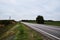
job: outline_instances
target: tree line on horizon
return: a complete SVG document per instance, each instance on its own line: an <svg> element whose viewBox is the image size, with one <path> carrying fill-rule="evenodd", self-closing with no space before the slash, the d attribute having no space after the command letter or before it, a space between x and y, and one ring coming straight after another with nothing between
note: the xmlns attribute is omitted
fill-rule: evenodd
<svg viewBox="0 0 60 40"><path fill-rule="evenodd" d="M40 15L39 14L36 18L36 20L22 20L20 21L27 22L35 22L39 24L44 24L44 17Z"/></svg>

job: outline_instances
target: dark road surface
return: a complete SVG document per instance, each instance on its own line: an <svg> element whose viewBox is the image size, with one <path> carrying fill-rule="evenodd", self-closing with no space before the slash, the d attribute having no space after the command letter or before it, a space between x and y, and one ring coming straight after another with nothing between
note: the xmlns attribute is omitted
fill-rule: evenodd
<svg viewBox="0 0 60 40"><path fill-rule="evenodd" d="M50 38L53 40L60 40L60 27L56 26L52 26L39 24L34 24L30 23L22 22L24 24L37 31Z"/></svg>

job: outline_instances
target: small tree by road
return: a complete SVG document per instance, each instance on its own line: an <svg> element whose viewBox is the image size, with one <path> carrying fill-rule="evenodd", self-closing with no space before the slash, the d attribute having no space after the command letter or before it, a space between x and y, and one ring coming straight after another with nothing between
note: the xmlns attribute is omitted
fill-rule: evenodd
<svg viewBox="0 0 60 40"><path fill-rule="evenodd" d="M44 20L43 16L38 15L36 19L36 22L39 24L44 24Z"/></svg>

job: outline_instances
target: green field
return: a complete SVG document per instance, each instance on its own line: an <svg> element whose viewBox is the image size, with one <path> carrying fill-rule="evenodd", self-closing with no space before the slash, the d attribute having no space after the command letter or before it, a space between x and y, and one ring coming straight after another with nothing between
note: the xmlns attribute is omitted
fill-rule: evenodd
<svg viewBox="0 0 60 40"><path fill-rule="evenodd" d="M45 24L49 25L60 26L60 21L55 21L51 22L45 22Z"/></svg>
<svg viewBox="0 0 60 40"><path fill-rule="evenodd" d="M16 36L14 40L43 40L43 37L35 31L29 28L23 24L20 23L18 29L18 33L17 31Z"/></svg>

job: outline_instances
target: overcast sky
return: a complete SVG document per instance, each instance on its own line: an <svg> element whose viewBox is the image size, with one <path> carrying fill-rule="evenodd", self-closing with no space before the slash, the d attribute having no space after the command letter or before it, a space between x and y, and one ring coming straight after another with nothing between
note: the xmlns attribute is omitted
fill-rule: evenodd
<svg viewBox="0 0 60 40"><path fill-rule="evenodd" d="M46 20L60 20L60 0L0 0L0 19L9 19L9 17L10 15L12 19L18 20L25 19L30 19L28 20L32 19L35 19L37 15L41 15L44 16L45 21Z"/></svg>

